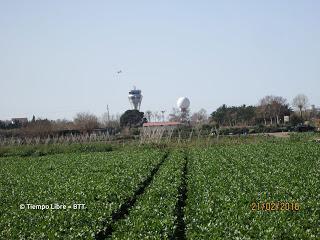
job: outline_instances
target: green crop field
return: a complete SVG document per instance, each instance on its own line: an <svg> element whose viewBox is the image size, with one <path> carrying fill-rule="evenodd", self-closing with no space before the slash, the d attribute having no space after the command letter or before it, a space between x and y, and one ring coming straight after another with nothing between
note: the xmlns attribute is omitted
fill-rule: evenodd
<svg viewBox="0 0 320 240"><path fill-rule="evenodd" d="M41 150L44 154L28 149L32 154L18 153L25 150L6 149L4 154L0 157L0 239L197 239L320 239L320 144L303 137L296 137L287 139L276 139L272 138L232 141L219 144L178 144L174 146L124 146L113 148L92 148L74 152L60 149L57 153Z"/></svg>

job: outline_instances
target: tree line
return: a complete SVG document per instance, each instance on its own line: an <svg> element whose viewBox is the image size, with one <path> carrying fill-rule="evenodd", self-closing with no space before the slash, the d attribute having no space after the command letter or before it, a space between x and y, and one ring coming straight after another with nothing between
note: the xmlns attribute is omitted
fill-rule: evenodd
<svg viewBox="0 0 320 240"><path fill-rule="evenodd" d="M36 137L34 136L46 137L49 135L81 134L86 133L92 133L96 129L108 129L113 133L121 131L120 130L119 116L108 116L105 114L100 118L91 113L86 112L82 112L76 114L73 120L60 119L56 120L52 120L37 118L33 116L32 120L26 123L22 123L15 121L0 121L0 136L6 136L4 137L15 136L21 136Z"/></svg>
<svg viewBox="0 0 320 240"><path fill-rule="evenodd" d="M260 99L257 105L252 105L228 106L224 104L219 107L209 115L207 113L205 109L190 114L189 110L183 113L188 123L192 126L211 125L233 127L239 127L259 125L279 125L288 124L295 125L315 118L320 119L320 111L313 106L310 110L308 97L300 93L293 99L291 105L284 97L269 95ZM153 112L149 110L144 113L136 110L128 110L122 115L110 116L107 112L100 118L90 113L78 113L72 121L66 120L60 120L36 119L34 115L32 119L26 124L22 124L18 122L9 122L0 121L0 135L5 135L5 133L13 135L22 133L31 136L45 136L53 133L71 131L76 130L80 133L90 133L95 129L114 129L113 133L118 132L125 128L134 128L142 126L143 123L154 121L181 121L182 115L179 109L173 107L172 112L165 116L165 111L157 111Z"/></svg>
<svg viewBox="0 0 320 240"><path fill-rule="evenodd" d="M308 98L304 94L299 94L293 99L292 104L292 108L285 98L278 96L269 95L262 98L256 106L248 106L244 105L238 106L228 106L224 104L215 111L211 113L211 120L222 126L251 126L260 124L267 125L275 125L286 124L284 123L295 125L304 122L313 118L320 118L320 113L314 107L308 110L309 104ZM287 119L284 117L287 116ZM296 110L297 112L293 111Z"/></svg>

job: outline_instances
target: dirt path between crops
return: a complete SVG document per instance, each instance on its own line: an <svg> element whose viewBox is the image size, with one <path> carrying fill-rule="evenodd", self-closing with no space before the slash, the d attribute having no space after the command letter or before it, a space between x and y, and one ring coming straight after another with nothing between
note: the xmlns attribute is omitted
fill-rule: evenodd
<svg viewBox="0 0 320 240"><path fill-rule="evenodd" d="M115 223L122 219L125 219L128 215L131 209L135 204L137 200L140 195L144 194L144 193L146 189L152 182L156 173L157 173L168 157L169 153L165 153L162 158L160 162L152 169L149 176L142 182L137 186L139 186L133 195L133 196L129 197L119 208L112 213L111 218L111 222L108 224L102 229L95 234L95 239L98 240L109 239L114 231L114 227Z"/></svg>
<svg viewBox="0 0 320 240"><path fill-rule="evenodd" d="M278 132L274 133L268 133L268 135L278 137L284 138L288 138L290 133L288 132Z"/></svg>
<svg viewBox="0 0 320 240"><path fill-rule="evenodd" d="M277 137L284 138L288 138L290 133L291 132L276 132L274 133L266 133L252 134L249 135L265 135Z"/></svg>

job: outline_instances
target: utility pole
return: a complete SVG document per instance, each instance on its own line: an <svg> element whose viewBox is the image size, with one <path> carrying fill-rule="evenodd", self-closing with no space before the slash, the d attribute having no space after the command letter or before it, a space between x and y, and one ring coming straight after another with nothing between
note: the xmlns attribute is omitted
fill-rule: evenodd
<svg viewBox="0 0 320 240"><path fill-rule="evenodd" d="M107 119L109 125L110 119L109 110L109 106L107 104Z"/></svg>

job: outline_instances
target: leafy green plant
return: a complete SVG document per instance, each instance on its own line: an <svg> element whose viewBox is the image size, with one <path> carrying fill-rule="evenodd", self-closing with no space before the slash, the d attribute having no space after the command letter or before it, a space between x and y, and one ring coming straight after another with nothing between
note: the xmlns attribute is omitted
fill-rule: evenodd
<svg viewBox="0 0 320 240"><path fill-rule="evenodd" d="M314 143L283 141L244 145L222 146L204 149L193 149L190 164L190 173L188 181L188 204L186 208L187 235L189 239L199 238L203 239L303 239L319 239L318 223L320 182L319 177L319 163L320 147ZM301 210L296 212L285 211L264 212L252 211L249 204L260 201L271 202L281 201L286 202L298 202L301 206ZM268 196L261 199L264 195Z"/></svg>
<svg viewBox="0 0 320 240"><path fill-rule="evenodd" d="M86 143L84 144L74 143L72 144L63 144L41 145L34 145L14 146L4 147L0 149L0 157L13 156L17 156L26 157L35 156L35 157L55 154L64 153L79 153L102 152L108 152L113 150L113 146L103 143Z"/></svg>
<svg viewBox="0 0 320 240"><path fill-rule="evenodd" d="M132 196L138 186L148 175L151 170L161 159L164 154L156 150L140 151L119 151L95 153L82 153L62 154L39 157L11 157L0 159L0 183L2 203L0 207L0 239L61 239L92 238L94 233L102 228L106 222L110 221L111 213L121 205L128 197ZM43 210L19 209L20 204L54 204L57 203L72 207L65 210ZM73 210L73 204L85 204L86 210Z"/></svg>
<svg viewBox="0 0 320 240"><path fill-rule="evenodd" d="M182 169L184 161L181 152L176 151L172 154L171 154L160 170L151 186L146 190L145 194L138 199L138 202L130 212L129 216L115 226L116 231L112 235L112 239L149 239L155 237L161 239L168 239L173 236L175 225L176 216L175 213L175 208L178 198L178 189L181 183L181 179Z"/></svg>
<svg viewBox="0 0 320 240"><path fill-rule="evenodd" d="M16 148L0 148L0 195L2 203L0 207L0 239L93 239L96 233L107 226L113 226L113 239L171 239L176 229L178 216L177 205L182 208L184 215L185 230L187 239L319 239L320 179L320 144L311 140L320 135L306 133L291 136L287 139L260 136L222 137L217 141L208 137L200 144L189 143L179 144L151 144L138 147L134 145L115 149L105 144L86 144L23 146ZM253 211L249 204L260 201L269 202L298 202L302 208L298 211ZM151 182L138 196L123 219L112 222L112 215L129 199L133 196L167 154L170 150L168 157L154 174ZM56 203L71 206L76 203L85 205L85 210L42 210L20 209L19 205L28 203L35 204L47 204ZM179 205L181 187L186 186L184 204ZM185 159L188 159L187 172L184 168Z"/></svg>

